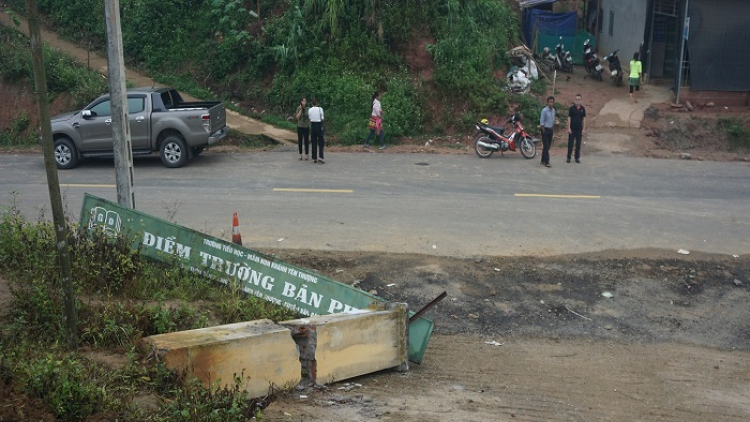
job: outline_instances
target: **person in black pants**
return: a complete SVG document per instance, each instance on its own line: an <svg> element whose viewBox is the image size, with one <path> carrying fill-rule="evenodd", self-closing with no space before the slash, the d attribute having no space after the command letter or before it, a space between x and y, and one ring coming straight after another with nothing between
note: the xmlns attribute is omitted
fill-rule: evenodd
<svg viewBox="0 0 750 422"><path fill-rule="evenodd" d="M585 107L581 104L582 96L578 93L575 97L575 103L569 109L568 129L569 137L568 142L567 163L571 163L571 155L573 151L573 145L575 140L575 162L580 164L580 153L582 137L586 130L586 122L585 124L586 112Z"/></svg>
<svg viewBox="0 0 750 422"><path fill-rule="evenodd" d="M541 164L547 167L551 167L550 161L549 150L551 145L553 134L553 129L555 122L554 96L547 97L548 106L542 109L540 117L540 130L542 133L543 149L541 159Z"/></svg>
<svg viewBox="0 0 750 422"><path fill-rule="evenodd" d="M314 163L324 164L324 137L323 132L324 112L322 108L318 106L317 98L312 98L313 107L308 110L308 115L311 123L312 157Z"/></svg>
<svg viewBox="0 0 750 422"><path fill-rule="evenodd" d="M300 101L299 105L295 114L295 119L297 120L298 150L300 155L299 160L303 160L303 143L304 145L304 160L309 160L310 132L310 122L308 116L307 100L303 97Z"/></svg>

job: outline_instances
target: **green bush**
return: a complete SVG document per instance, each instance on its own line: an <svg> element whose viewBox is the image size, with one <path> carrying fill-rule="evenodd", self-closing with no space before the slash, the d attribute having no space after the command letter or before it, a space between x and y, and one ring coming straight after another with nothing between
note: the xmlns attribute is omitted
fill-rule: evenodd
<svg viewBox="0 0 750 422"><path fill-rule="evenodd" d="M89 368L75 356L57 356L51 353L44 356L32 359L22 364L20 371L24 392L31 397L42 399L61 421L80 421L91 415L104 409L107 398L106 389L97 384Z"/></svg>
<svg viewBox="0 0 750 422"><path fill-rule="evenodd" d="M72 98L73 108L81 108L98 96L108 91L108 87L101 75L79 64L73 59L56 50L43 45L43 52L48 91L51 99L62 93L69 93ZM34 87L34 76L30 50L28 46L29 40L25 35L11 28L0 26L0 56L0 77L9 82L24 83L31 87Z"/></svg>
<svg viewBox="0 0 750 422"><path fill-rule="evenodd" d="M743 121L735 117L720 117L717 121L717 125L719 129L723 129L728 135L730 139L731 145L734 148L750 148L750 133Z"/></svg>
<svg viewBox="0 0 750 422"><path fill-rule="evenodd" d="M24 111L22 110L18 112L17 117L13 118L10 123L10 127L6 131L0 132L0 146L25 146L38 145L38 133L34 130L30 128L30 116Z"/></svg>
<svg viewBox="0 0 750 422"><path fill-rule="evenodd" d="M231 386L206 388L196 379L192 379L186 387L177 389L174 393L174 399L165 404L160 411L154 418L154 422L244 422L254 419L261 419L261 410L272 397L262 400L252 400L248 397L248 393L242 387L245 381L244 374L235 374L235 379Z"/></svg>

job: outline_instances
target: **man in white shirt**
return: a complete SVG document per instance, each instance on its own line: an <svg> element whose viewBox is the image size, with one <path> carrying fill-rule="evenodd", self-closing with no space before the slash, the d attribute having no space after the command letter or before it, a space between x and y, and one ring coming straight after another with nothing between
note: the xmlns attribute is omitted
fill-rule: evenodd
<svg viewBox="0 0 750 422"><path fill-rule="evenodd" d="M323 108L319 106L316 98L312 98L313 107L309 109L308 114L311 125L312 157L314 163L324 164L324 138L323 131L324 113Z"/></svg>

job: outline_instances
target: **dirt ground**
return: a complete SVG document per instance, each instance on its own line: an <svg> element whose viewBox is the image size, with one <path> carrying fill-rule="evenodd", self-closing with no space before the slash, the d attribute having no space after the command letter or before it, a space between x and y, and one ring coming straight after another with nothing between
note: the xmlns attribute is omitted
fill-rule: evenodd
<svg viewBox="0 0 750 422"><path fill-rule="evenodd" d="M305 252L273 251L283 260L308 267L391 300L405 301L418 309L445 290L449 296L428 313L436 328L423 362L404 374L388 371L342 382L320 390L294 391L265 411L268 420L395 421L651 421L738 421L750 418L750 310L747 306L750 258L695 254L684 256L672 251L649 250L617 251L547 258L479 257L464 259L411 255ZM613 298L601 296L608 291Z"/></svg>

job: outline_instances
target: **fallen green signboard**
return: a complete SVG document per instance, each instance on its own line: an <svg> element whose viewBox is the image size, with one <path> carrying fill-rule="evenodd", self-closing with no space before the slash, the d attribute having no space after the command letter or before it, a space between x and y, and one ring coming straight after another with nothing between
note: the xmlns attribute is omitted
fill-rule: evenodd
<svg viewBox="0 0 750 422"><path fill-rule="evenodd" d="M81 211L80 224L90 231L101 230L110 235L120 234L133 239L132 247L152 259L175 263L191 271L226 284L237 284L247 293L286 307L302 315L310 316L346 312L365 309L373 302L385 300L361 290L323 276L317 273L297 267L252 250L175 224L94 196L86 194ZM418 318L409 326L409 359L414 362L421 363L434 323L427 318Z"/></svg>

